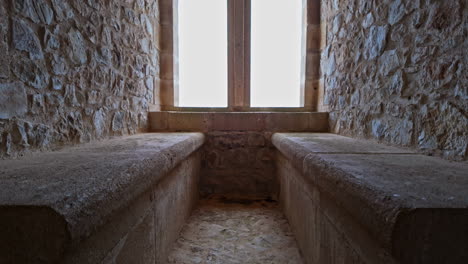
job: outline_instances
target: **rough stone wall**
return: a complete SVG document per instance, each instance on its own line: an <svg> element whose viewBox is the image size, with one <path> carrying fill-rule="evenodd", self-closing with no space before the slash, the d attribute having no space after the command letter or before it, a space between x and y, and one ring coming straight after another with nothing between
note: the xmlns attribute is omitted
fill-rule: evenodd
<svg viewBox="0 0 468 264"><path fill-rule="evenodd" d="M0 0L0 157L14 157L33 150L49 148L66 144L80 143L115 135L131 134L146 129L147 119L147 110L153 97L153 88L155 80L159 75L159 60L155 36L158 17L158 2L153 0Z"/></svg>
<svg viewBox="0 0 468 264"><path fill-rule="evenodd" d="M468 145L468 89L467 60L468 40L467 36L468 24L467 1L459 0L446 1L426 0L335 0L321 2L321 22L326 25L326 44L322 53L321 73L325 88L323 107L330 110L331 127L333 132L358 137L375 139L387 143L417 148L424 152L437 154L449 159L466 160Z"/></svg>
<svg viewBox="0 0 468 264"><path fill-rule="evenodd" d="M206 134L206 142L203 147L203 153L200 186L201 195L205 196L213 194L221 194L265 197L275 197L277 189L276 169L274 159L275 149L271 141L272 132L257 132L241 131L233 132L210 132Z"/></svg>

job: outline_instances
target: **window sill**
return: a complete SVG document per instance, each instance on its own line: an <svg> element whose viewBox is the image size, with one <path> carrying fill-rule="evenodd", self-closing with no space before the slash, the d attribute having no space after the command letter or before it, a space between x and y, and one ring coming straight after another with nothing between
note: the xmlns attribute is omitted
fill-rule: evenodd
<svg viewBox="0 0 468 264"><path fill-rule="evenodd" d="M183 112L313 112L311 107L238 107L234 108L224 107L177 107L171 106L173 107L163 107L162 111Z"/></svg>
<svg viewBox="0 0 468 264"><path fill-rule="evenodd" d="M202 111L199 107L196 112L191 109L186 107L184 111L174 111L150 112L149 117L150 131L155 132L203 132L226 131L251 131L274 132L328 132L328 113L321 112L289 111L265 111L265 108L260 111L230 111L226 108L209 108L210 111Z"/></svg>

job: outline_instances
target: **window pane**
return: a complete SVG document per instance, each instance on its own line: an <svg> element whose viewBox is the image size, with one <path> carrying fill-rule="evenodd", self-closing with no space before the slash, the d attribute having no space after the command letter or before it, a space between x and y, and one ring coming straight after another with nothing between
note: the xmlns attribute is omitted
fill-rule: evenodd
<svg viewBox="0 0 468 264"><path fill-rule="evenodd" d="M254 107L299 107L302 105L301 98L301 60L302 38L302 0L252 0L251 19L251 105Z"/></svg>
<svg viewBox="0 0 468 264"><path fill-rule="evenodd" d="M227 0L179 0L178 14L179 40L179 106L186 107L227 107L227 101Z"/></svg>

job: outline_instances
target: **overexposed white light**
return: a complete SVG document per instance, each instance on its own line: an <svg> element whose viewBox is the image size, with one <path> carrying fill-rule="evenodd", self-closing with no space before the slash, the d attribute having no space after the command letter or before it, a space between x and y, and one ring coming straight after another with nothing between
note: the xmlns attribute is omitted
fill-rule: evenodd
<svg viewBox="0 0 468 264"><path fill-rule="evenodd" d="M299 107L302 105L301 98L301 60L302 38L302 0L252 0L251 19L251 106L256 107Z"/></svg>
<svg viewBox="0 0 468 264"><path fill-rule="evenodd" d="M178 14L179 60L179 106L186 107L227 107L227 87L228 83L227 78L227 0L179 0Z"/></svg>

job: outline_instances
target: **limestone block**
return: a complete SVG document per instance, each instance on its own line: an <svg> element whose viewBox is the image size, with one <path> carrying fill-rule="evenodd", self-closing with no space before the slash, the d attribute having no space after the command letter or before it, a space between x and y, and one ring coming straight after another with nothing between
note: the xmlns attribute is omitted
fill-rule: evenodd
<svg viewBox="0 0 468 264"><path fill-rule="evenodd" d="M42 154L26 160L1 160L0 165L0 183L5 191L0 193L0 233L0 262L11 263L100 263L107 257L125 263L152 263L156 257L163 257L177 236L180 229L198 196L198 176L200 165L200 156L195 153L204 142L203 134L193 133L179 133L163 134L153 133L120 138ZM27 123L18 123L14 134L8 136L6 145L13 143L24 144L26 131L28 143L38 147L49 143L52 134L50 130L42 125L35 126ZM159 235L171 229L166 240L158 240L161 244L155 245ZM67 118L82 118L78 112ZM156 251L159 247L165 251Z"/></svg>
<svg viewBox="0 0 468 264"><path fill-rule="evenodd" d="M70 52L69 54L70 58L74 64L79 65L86 63L88 59L87 57L85 44L84 41L82 34L78 31L72 29L68 34L68 38L71 46L70 48Z"/></svg>
<svg viewBox="0 0 468 264"><path fill-rule="evenodd" d="M366 263L439 263L445 261L456 263L466 262L468 256L466 252L467 238L462 234L467 231L466 222L468 218L466 189L468 185L466 176L467 164L450 162L439 158L429 157L403 149L381 145L371 142L328 134L300 133L296 134L274 134L273 142L280 152L280 164L279 169L281 181L287 184L281 185L283 198L289 201L292 226L298 225L297 232L301 232L304 220L296 216L303 208L294 204L300 199L306 197L319 208L320 213L325 214L331 223L335 230L326 230L332 226L324 226L321 230L323 236L305 239L307 243L317 242L322 244L323 253L317 254L327 263L340 263L336 258L347 254L346 244ZM296 180L302 189L300 196L293 191L287 191ZM282 168L285 162L295 169ZM318 202L314 197L316 190L320 193ZM404 134L398 144L405 144ZM298 241L303 240L303 235L298 235ZM455 242L450 245L445 244L449 240ZM403 126L411 127L411 123Z"/></svg>
<svg viewBox="0 0 468 264"><path fill-rule="evenodd" d="M41 90L46 89L50 82L50 76L45 65L45 61L36 61L36 62L26 59L21 60L13 61L13 66L12 70L15 76L19 78L23 82L37 89Z"/></svg>
<svg viewBox="0 0 468 264"><path fill-rule="evenodd" d="M28 104L25 87L21 82L16 82L14 83L10 83L0 84L0 119L8 119L14 117L23 117L28 110Z"/></svg>
<svg viewBox="0 0 468 264"><path fill-rule="evenodd" d="M388 27L382 26L372 26L370 29L369 34L367 37L365 44L364 50L366 58L370 60L374 59L379 56L381 55L385 48L386 44L388 31Z"/></svg>
<svg viewBox="0 0 468 264"><path fill-rule="evenodd" d="M28 26L26 22L18 19L14 19L12 27L12 38L14 47L19 50L28 52L31 59L43 59L44 57L41 45L39 40L36 34L31 27Z"/></svg>
<svg viewBox="0 0 468 264"><path fill-rule="evenodd" d="M151 264L155 263L156 256L155 247L155 225L155 217L153 211L149 211L151 212L144 218L142 222L137 225L130 233L126 235L124 243L118 255L115 260L115 264L133 264Z"/></svg>
<svg viewBox="0 0 468 264"><path fill-rule="evenodd" d="M10 65L9 52L8 45L0 39L0 54L2 54L2 56L0 58L0 79L8 79L10 76ZM1 33L0 35L1 37Z"/></svg>

